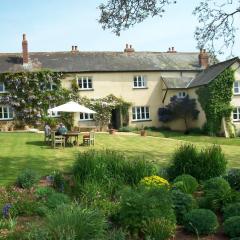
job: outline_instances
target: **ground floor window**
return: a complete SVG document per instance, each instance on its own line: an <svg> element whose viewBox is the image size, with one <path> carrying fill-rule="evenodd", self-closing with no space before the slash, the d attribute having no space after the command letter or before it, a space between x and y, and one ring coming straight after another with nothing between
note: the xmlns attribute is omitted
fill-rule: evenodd
<svg viewBox="0 0 240 240"><path fill-rule="evenodd" d="M233 112L233 120L236 121L240 121L240 107L238 107L234 109Z"/></svg>
<svg viewBox="0 0 240 240"><path fill-rule="evenodd" d="M11 107L7 106L0 106L0 120L6 120L13 119L13 111Z"/></svg>
<svg viewBox="0 0 240 240"><path fill-rule="evenodd" d="M49 117L60 117L61 116L60 112L49 112ZM53 106L50 106L50 109L56 107L55 103Z"/></svg>
<svg viewBox="0 0 240 240"><path fill-rule="evenodd" d="M93 120L93 114L85 113L80 113L80 121L84 121Z"/></svg>
<svg viewBox="0 0 240 240"><path fill-rule="evenodd" d="M177 97L180 98L185 98L186 96L186 92L178 92Z"/></svg>
<svg viewBox="0 0 240 240"><path fill-rule="evenodd" d="M132 118L134 121L143 120L148 120L150 119L149 108L148 106L140 106L136 107L133 107L132 110Z"/></svg>

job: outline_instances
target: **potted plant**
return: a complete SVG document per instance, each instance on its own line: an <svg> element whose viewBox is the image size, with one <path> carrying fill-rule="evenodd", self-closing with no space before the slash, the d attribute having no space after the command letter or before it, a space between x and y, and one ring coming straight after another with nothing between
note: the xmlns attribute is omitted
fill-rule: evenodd
<svg viewBox="0 0 240 240"><path fill-rule="evenodd" d="M147 133L144 127L142 125L142 129L140 131L140 135L142 136L146 136L147 134Z"/></svg>

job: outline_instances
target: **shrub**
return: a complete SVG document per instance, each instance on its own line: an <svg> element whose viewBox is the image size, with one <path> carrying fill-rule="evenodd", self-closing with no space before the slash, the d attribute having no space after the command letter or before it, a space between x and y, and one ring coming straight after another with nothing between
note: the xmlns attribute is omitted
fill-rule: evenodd
<svg viewBox="0 0 240 240"><path fill-rule="evenodd" d="M127 189L122 192L122 198L120 203L120 207L118 217L120 224L128 230L133 234L137 234L138 236L145 235L152 235L147 229L152 229L154 235L154 229L155 227L160 229L160 222L168 222L169 224L167 228L169 233L165 235L171 235L175 228L175 217L174 212L172 206L171 196L169 191L165 187L159 188L149 188L139 187L136 189ZM151 222L153 225L150 226ZM156 226L153 226L155 224L156 222Z"/></svg>
<svg viewBox="0 0 240 240"><path fill-rule="evenodd" d="M199 154L195 146L187 144L188 145L183 145L178 149L175 152L172 159L172 162L168 170L170 178L174 178L182 174L189 174L194 177L198 180L207 180L207 179L223 175L226 170L226 166L227 162L223 153L220 147L216 145L203 149Z"/></svg>
<svg viewBox="0 0 240 240"><path fill-rule="evenodd" d="M163 178L162 178L158 176L150 176L148 177L144 177L140 182L141 185L149 187L156 187L169 186L169 182Z"/></svg>
<svg viewBox="0 0 240 240"><path fill-rule="evenodd" d="M231 217L226 220L223 225L224 229L224 233L230 237L232 238L239 237L240 237L240 216L233 216L235 217Z"/></svg>
<svg viewBox="0 0 240 240"><path fill-rule="evenodd" d="M219 225L218 222L216 215L210 210L204 209L194 209L185 215L184 224L184 226L188 232L196 233L198 235L205 235L212 234L216 232Z"/></svg>
<svg viewBox="0 0 240 240"><path fill-rule="evenodd" d="M222 151L220 146L214 145L212 146L207 148L203 150L201 150L199 157L200 161L202 165L202 168L199 169L199 174L198 178L202 180L205 180L223 175L226 171L227 161Z"/></svg>
<svg viewBox="0 0 240 240"><path fill-rule="evenodd" d="M81 183L87 180L105 181L114 180L120 180L125 183L129 184L134 185L138 184L141 179L146 176L154 175L156 171L155 167L150 163L144 160L139 159L130 161L126 159L124 155L115 151L105 150L107 151L90 151L79 154L77 159L73 167L73 173L76 179Z"/></svg>
<svg viewBox="0 0 240 240"><path fill-rule="evenodd" d="M60 192L64 192L66 185L66 183L62 173L58 171L55 171L52 176L53 180L53 186L56 190Z"/></svg>
<svg viewBox="0 0 240 240"><path fill-rule="evenodd" d="M49 187L38 187L34 190L36 191L34 192L37 198L42 199L46 199L47 197L55 192L53 188Z"/></svg>
<svg viewBox="0 0 240 240"><path fill-rule="evenodd" d="M58 192L50 194L46 201L46 206L50 209L54 209L58 207L60 205L65 204L69 204L71 202L70 198L66 195L62 193L56 193Z"/></svg>
<svg viewBox="0 0 240 240"><path fill-rule="evenodd" d="M198 183L196 179L190 175L187 174L183 174L174 179L174 186L179 189L183 192L191 194L196 191L198 187Z"/></svg>
<svg viewBox="0 0 240 240"><path fill-rule="evenodd" d="M49 234L53 237L50 239L83 239L100 240L105 238L106 221L103 216L99 211L90 209L84 209L79 206L75 205L60 205L56 210L52 212L47 216L46 224Z"/></svg>
<svg viewBox="0 0 240 240"><path fill-rule="evenodd" d="M240 191L240 169L236 169L238 168L234 169L230 169L227 174L226 179L229 183L232 188L238 191Z"/></svg>
<svg viewBox="0 0 240 240"><path fill-rule="evenodd" d="M204 201L206 205L205 207L209 208L213 210L218 210L229 201L229 199L231 196L231 189L229 184L226 180L221 177L215 177L217 178L208 179L210 180L206 181L203 188L204 192Z"/></svg>
<svg viewBox="0 0 240 240"><path fill-rule="evenodd" d="M196 147L193 145L186 144L181 146L176 150L175 151L173 155L172 162L172 163L169 169L168 168L169 176L172 180L173 179L178 176L182 174L190 174L193 176L199 175L197 173L197 171L196 166L199 159L198 158L198 153Z"/></svg>
<svg viewBox="0 0 240 240"><path fill-rule="evenodd" d="M28 189L34 186L34 184L36 184L39 178L38 178L37 174L33 170L27 169L25 170L18 176L17 181L17 186L22 188L26 188Z"/></svg>
<svg viewBox="0 0 240 240"><path fill-rule="evenodd" d="M152 219L146 223L146 236L150 238L146 238L148 239L165 240L169 239L174 235L175 231L175 229L171 220L165 219Z"/></svg>
<svg viewBox="0 0 240 240"><path fill-rule="evenodd" d="M121 229L113 229L112 231L108 233L108 238L106 239L111 240L126 240L127 238L127 233Z"/></svg>
<svg viewBox="0 0 240 240"><path fill-rule="evenodd" d="M197 207L197 205L196 201L193 197L192 195L184 193L178 190L173 190L172 193L172 199L176 217L179 224L182 224L184 219L184 216L191 210Z"/></svg>
<svg viewBox="0 0 240 240"><path fill-rule="evenodd" d="M223 208L223 215L225 220L231 217L236 216L240 216L240 202L236 203L233 203L228 205Z"/></svg>

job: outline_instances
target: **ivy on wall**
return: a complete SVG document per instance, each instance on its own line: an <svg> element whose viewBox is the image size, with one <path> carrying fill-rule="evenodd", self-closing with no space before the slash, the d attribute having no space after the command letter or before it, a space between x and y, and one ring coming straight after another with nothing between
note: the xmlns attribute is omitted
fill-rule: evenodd
<svg viewBox="0 0 240 240"><path fill-rule="evenodd" d="M15 113L15 117L16 121L20 122L24 125L25 124L35 125L40 119L45 117L48 115L47 110L55 104L61 104L67 102L71 97L71 92L61 87L61 80L64 74L60 73L57 73L46 70L35 72L10 73L0 74L0 81L3 82L7 90L6 94L0 98L0 104L6 104L12 107Z"/></svg>
<svg viewBox="0 0 240 240"><path fill-rule="evenodd" d="M198 101L200 102L201 106L205 113L206 117L206 123L204 128L208 134L213 135L217 135L221 129L222 120L224 117L227 121L230 119L232 110L231 101L233 93L234 72L231 68L227 68L229 69L224 70L221 74L210 83L206 86L200 87L196 92L198 96Z"/></svg>

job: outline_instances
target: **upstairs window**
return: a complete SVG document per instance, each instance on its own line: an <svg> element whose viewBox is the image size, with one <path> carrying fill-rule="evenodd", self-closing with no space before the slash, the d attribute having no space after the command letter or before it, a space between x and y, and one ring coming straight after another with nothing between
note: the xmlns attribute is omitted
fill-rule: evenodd
<svg viewBox="0 0 240 240"><path fill-rule="evenodd" d="M0 93L2 93L6 92L5 86L3 82L0 82Z"/></svg>
<svg viewBox="0 0 240 240"><path fill-rule="evenodd" d="M57 89L57 85L55 83L51 82L50 82L46 84L41 84L40 87L41 90L43 91L47 90L52 91Z"/></svg>
<svg viewBox="0 0 240 240"><path fill-rule="evenodd" d="M149 120L150 119L149 108L150 107L144 106L141 106L137 107L133 107L132 110L132 117L133 121Z"/></svg>
<svg viewBox="0 0 240 240"><path fill-rule="evenodd" d="M234 94L237 94L235 95L240 94L240 81L235 81L234 84Z"/></svg>
<svg viewBox="0 0 240 240"><path fill-rule="evenodd" d="M234 109L233 112L233 121L240 121L240 107L238 107Z"/></svg>
<svg viewBox="0 0 240 240"><path fill-rule="evenodd" d="M93 114L84 113L80 113L80 121L86 121L93 120Z"/></svg>
<svg viewBox="0 0 240 240"><path fill-rule="evenodd" d="M185 98L186 96L186 92L178 92L177 97L180 98Z"/></svg>
<svg viewBox="0 0 240 240"><path fill-rule="evenodd" d="M92 78L90 77L78 77L77 81L78 81L79 90L80 89L92 89L93 87L92 82Z"/></svg>
<svg viewBox="0 0 240 240"><path fill-rule="evenodd" d="M13 119L13 111L11 107L7 106L0 106L0 120L8 120Z"/></svg>
<svg viewBox="0 0 240 240"><path fill-rule="evenodd" d="M138 76L134 76L133 83L133 88L146 88L146 80L144 76L140 75Z"/></svg>

